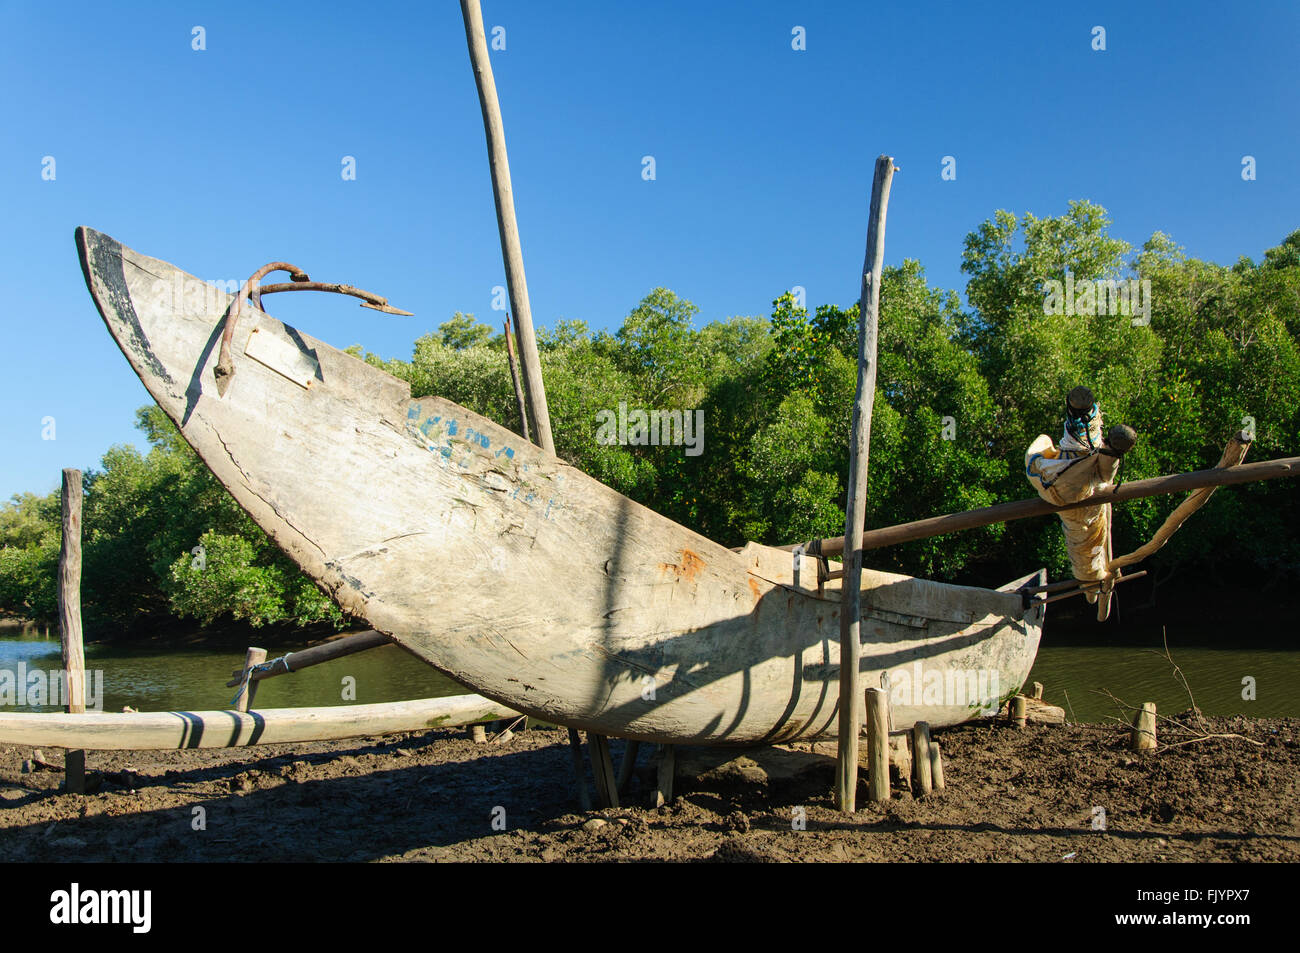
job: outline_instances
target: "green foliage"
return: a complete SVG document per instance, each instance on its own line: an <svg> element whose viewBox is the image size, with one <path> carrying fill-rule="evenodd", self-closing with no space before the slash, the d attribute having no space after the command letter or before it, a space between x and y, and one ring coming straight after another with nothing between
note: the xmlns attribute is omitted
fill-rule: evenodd
<svg viewBox="0 0 1300 953"><path fill-rule="evenodd" d="M318 592L240 508L200 461L162 410L153 405L137 412L137 425L151 445L146 455L129 446L113 446L101 460L101 469L85 474L82 531L82 610L87 632L96 637L135 632L168 616L194 616L206 624L225 614L260 624L285 621L302 625L326 620L342 625L341 613ZM56 492L42 499L25 493L0 510L0 611L50 623L57 619L57 572L61 538L60 495ZM208 540L217 541L219 559L204 556L213 571L176 572L176 566L192 564L195 547ZM234 550L245 560L237 571L231 568L229 555ZM238 576L243 588L230 586L228 578ZM222 592L224 601L211 598L214 592Z"/></svg>
<svg viewBox="0 0 1300 953"><path fill-rule="evenodd" d="M1063 215L1045 218L999 211L965 238L966 310L955 292L931 288L918 261L883 271L869 470L867 526L883 526L1033 495L1023 474L1024 449L1039 432L1059 438L1064 395L1080 382L1093 387L1109 423L1130 422L1141 436L1120 470L1125 480L1212 466L1230 434L1253 420L1257 436L1250 459L1294 455L1300 440L1300 229L1263 253L1260 265L1245 257L1228 267L1189 258L1159 231L1137 250L1111 235L1104 208L1072 201ZM656 288L633 307L616 331L593 333L582 320L564 320L537 335L558 453L596 479L723 544L790 543L843 533L849 437L856 395L859 305L821 304L811 316L789 293L774 300L770 317L733 317L696 327L697 307L666 288ZM227 617L254 624L344 622L340 613L239 509L158 408L146 408L136 420L151 448L112 447L86 482L83 606L90 630L121 630L168 615L190 616L205 625ZM1227 561L1272 579L1300 577L1300 496L1284 480L1222 491L1158 557L1163 566L1211 571ZM519 431L518 410L500 333L460 312L417 341L409 360L384 359L354 346L349 353L410 383L414 395L437 394ZM1060 573L1067 565L1057 521L1035 519L868 553L869 565L920 575L994 584L1040 565ZM0 507L0 611L52 620L59 545L59 497L19 495ZM598 415L620 407L704 412L704 450L696 457L680 447L598 443ZM1050 282L1131 279L1149 283L1150 324L1111 314L1055 313L1045 305ZM1117 551L1147 539L1178 500L1156 498L1123 505L1116 511Z"/></svg>
<svg viewBox="0 0 1300 953"><path fill-rule="evenodd" d="M439 329L441 346L454 351L459 351L475 347L486 346L492 343L494 335L493 329L476 321L473 315L456 312L452 318L442 324Z"/></svg>
<svg viewBox="0 0 1300 953"><path fill-rule="evenodd" d="M225 535L209 530L200 539L202 561L187 553L177 558L168 569L173 608L178 614L195 618L205 626L224 615L247 621L255 627L290 619L301 625L322 622L341 622L341 612L290 563L277 553L259 545L257 538L244 535Z"/></svg>

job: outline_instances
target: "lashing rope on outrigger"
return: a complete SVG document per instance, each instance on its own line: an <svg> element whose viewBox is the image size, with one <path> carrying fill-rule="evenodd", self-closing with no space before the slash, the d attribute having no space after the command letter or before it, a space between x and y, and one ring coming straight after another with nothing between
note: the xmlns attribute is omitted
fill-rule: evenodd
<svg viewBox="0 0 1300 953"><path fill-rule="evenodd" d="M232 708L237 708L240 698L244 695L253 679L254 673L271 671L277 663L283 663L285 672L289 674L293 672L288 663L289 657L295 653L289 652L278 658L262 662L244 669L238 689L230 704Z"/></svg>

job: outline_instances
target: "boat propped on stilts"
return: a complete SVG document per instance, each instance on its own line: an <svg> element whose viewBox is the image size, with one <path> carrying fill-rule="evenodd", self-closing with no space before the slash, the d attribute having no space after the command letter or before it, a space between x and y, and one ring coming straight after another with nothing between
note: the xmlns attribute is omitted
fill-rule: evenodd
<svg viewBox="0 0 1300 953"><path fill-rule="evenodd" d="M677 744L754 744L834 735L839 692L840 595L832 578L809 586L796 579L792 554L754 545L736 553L634 502L486 418L437 396L412 398L407 384L265 314L254 297L231 310L232 297L220 292L177 296L173 288L209 287L164 261L138 254L103 233L83 228L76 233L86 280L106 325L152 396L239 504L339 605L478 694L532 717L618 737ZM997 687L995 699L948 692L936 702L919 692L895 699L895 727L955 724L988 710L1023 686L1036 653L1044 613L1015 590L1045 580L1041 572L994 591L867 571L861 671L868 686L895 670L975 673Z"/></svg>

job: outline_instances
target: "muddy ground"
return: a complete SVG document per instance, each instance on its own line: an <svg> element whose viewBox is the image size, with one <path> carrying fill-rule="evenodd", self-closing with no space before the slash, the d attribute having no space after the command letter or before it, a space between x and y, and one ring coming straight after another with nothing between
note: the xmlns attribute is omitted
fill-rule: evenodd
<svg viewBox="0 0 1300 953"><path fill-rule="evenodd" d="M101 783L93 795L61 794L62 774L51 770L23 771L33 749L0 745L0 860L165 861L602 861L614 860L811 861L1300 861L1300 719L1182 718L1162 726L1164 747L1152 754L1132 754L1119 727L1090 725L1012 727L1002 722L982 722L936 732L944 748L947 788L941 795L915 799L898 784L887 806L868 804L864 768L857 815L847 817L832 810L833 744L762 749L691 779L678 777L676 800L662 808L647 807L653 780L653 746L645 746L621 808L585 814L578 812L566 733L549 727L517 731L503 744L474 744L463 728L331 743L172 752L90 752L87 763ZM679 749L686 770L698 773L711 762ZM1195 739L1198 733L1237 733L1260 744L1236 738ZM1105 830L1093 830L1098 807L1105 810ZM44 760L62 765L62 751L46 750Z"/></svg>

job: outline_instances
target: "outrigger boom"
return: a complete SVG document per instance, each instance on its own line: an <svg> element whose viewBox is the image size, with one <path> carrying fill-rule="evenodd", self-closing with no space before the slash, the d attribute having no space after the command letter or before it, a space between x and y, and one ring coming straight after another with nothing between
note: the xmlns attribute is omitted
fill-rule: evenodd
<svg viewBox="0 0 1300 953"><path fill-rule="evenodd" d="M998 523L1050 514L1065 510L1221 486L1300 476L1300 457L1287 457L1224 468L1213 468L1134 481L1105 490L1086 499L1064 506L1055 506L1039 498L1021 500L864 531L862 538L863 550L877 549L925 538L974 529ZM799 551L831 557L843 555L845 538L841 536L781 547L785 551Z"/></svg>

